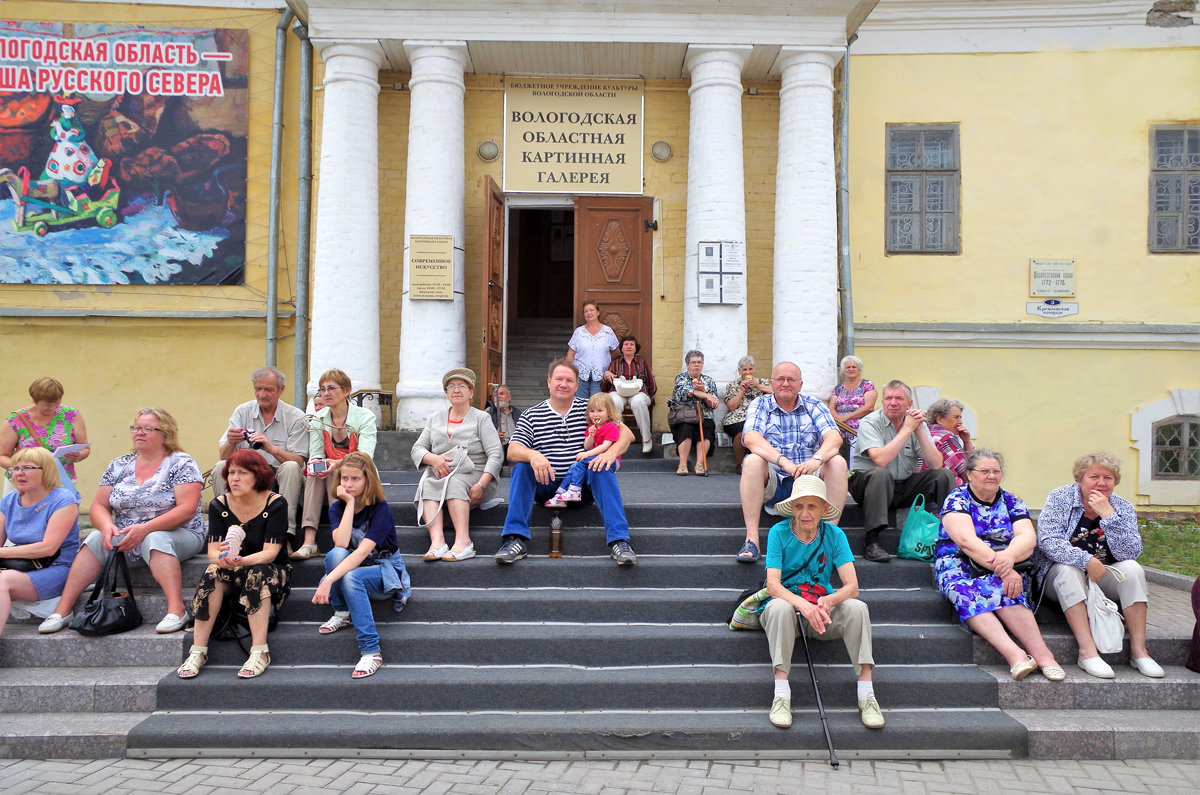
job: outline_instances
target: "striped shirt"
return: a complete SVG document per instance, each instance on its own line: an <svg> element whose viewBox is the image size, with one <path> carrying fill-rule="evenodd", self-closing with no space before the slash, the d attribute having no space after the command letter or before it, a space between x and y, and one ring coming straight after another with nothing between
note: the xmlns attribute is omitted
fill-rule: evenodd
<svg viewBox="0 0 1200 795"><path fill-rule="evenodd" d="M575 460L575 456L584 449L584 440L588 424L587 415L587 401L576 396L565 417L552 408L548 400L544 401L521 413L510 442L518 443L545 456L554 470L557 478L561 479Z"/></svg>
<svg viewBox="0 0 1200 795"><path fill-rule="evenodd" d="M766 441L793 463L803 462L812 457L820 448L824 435L830 431L838 432L837 427L827 406L814 398L801 395L793 411L786 411L779 406L773 394L766 394L751 402L746 412L746 420L743 433L754 431L762 435Z"/></svg>

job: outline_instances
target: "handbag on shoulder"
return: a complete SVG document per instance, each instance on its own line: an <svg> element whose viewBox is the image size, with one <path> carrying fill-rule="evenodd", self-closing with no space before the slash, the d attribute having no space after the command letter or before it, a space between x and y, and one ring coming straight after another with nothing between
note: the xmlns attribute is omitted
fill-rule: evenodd
<svg viewBox="0 0 1200 795"><path fill-rule="evenodd" d="M142 624L142 617L136 603L125 554L114 549L98 579L85 606L71 623L70 627L85 636L103 636L133 630ZM121 581L124 585L124 591L118 590Z"/></svg>

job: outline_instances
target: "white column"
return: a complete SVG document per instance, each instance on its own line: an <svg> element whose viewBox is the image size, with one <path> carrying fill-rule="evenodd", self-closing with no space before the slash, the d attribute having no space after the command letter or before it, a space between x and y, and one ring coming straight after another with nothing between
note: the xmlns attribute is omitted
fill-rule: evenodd
<svg viewBox="0 0 1200 795"><path fill-rule="evenodd" d="M781 83L774 241L773 362L794 361L803 371L805 393L826 398L836 383L838 331L837 269L837 230L832 71L842 50L819 51L784 48L780 55Z"/></svg>
<svg viewBox="0 0 1200 795"><path fill-rule="evenodd" d="M452 41L407 41L403 44L412 66L404 233L406 237L396 412L398 429L420 429L429 414L446 404L440 378L449 369L465 365L464 243L465 235L464 94L465 43ZM454 240L453 300L410 300L408 269L410 252L406 241L410 235L451 235Z"/></svg>
<svg viewBox="0 0 1200 795"><path fill-rule="evenodd" d="M690 349L700 349L705 355L705 372L723 384L734 376L738 359L747 353L747 317L745 305L699 304L698 245L701 241L732 241L746 243L743 158L741 69L752 48L748 46L690 46L684 63L691 75L690 96L686 240L683 302L683 354Z"/></svg>
<svg viewBox="0 0 1200 795"><path fill-rule="evenodd" d="M378 137L378 72L382 57L377 49L354 44L328 44L320 49L325 65L321 147L315 231L308 386L311 393L322 371L340 368L351 377L354 388L380 388L379 344Z"/></svg>

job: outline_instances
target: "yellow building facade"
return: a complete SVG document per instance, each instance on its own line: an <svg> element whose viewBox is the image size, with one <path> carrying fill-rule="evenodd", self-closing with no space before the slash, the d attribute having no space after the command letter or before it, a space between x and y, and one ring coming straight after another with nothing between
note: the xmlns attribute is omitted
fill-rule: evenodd
<svg viewBox="0 0 1200 795"><path fill-rule="evenodd" d="M1181 510L1200 503L1200 477L1154 477L1153 431L1175 417L1199 435L1200 410L1200 250L1150 254L1152 134L1161 127L1200 129L1200 44L1193 32L1101 18L1106 4L1068 3L1072 24L1065 27L1032 13L1016 27L1050 32L1021 39L1001 22L949 3L934 25L929 3L841 3L841 48L826 47L837 93L844 74L849 129L841 188L847 201L851 318L836 318L828 338L849 331L866 373L879 387L892 378L965 403L973 414L977 438L1007 454L1006 486L1035 506L1069 478L1073 458L1094 449L1108 449L1126 462L1120 493L1145 507ZM0 404L9 410L27 404L25 388L37 375L54 375L67 387L65 402L82 410L96 449L79 470L85 502L108 459L128 449L125 427L139 406L162 405L179 419L185 447L206 469L233 405L250 398L249 373L266 359L268 203L276 40L282 13L265 3L174 5L14 1L5 4L5 19L246 29L249 39L245 284L235 286L67 285L0 284L0 334L4 340ZM693 79L678 66L669 78L658 68L643 71L643 192L655 219L649 296L651 328L636 330L652 349L651 364L663 394L695 339L688 269L689 162ZM791 358L778 309L779 282L793 265L776 243L787 208L778 207L782 69L756 44L743 69L740 128L746 262L745 347L765 371L773 358ZM374 373L351 375L366 386L387 390L407 380L401 364L404 347L429 345L422 331L403 328L406 257L407 230L410 137L414 128L412 72L387 68L398 60L384 42L378 75L378 286L368 305L342 308L374 315L380 349ZM477 143L504 140L504 73L473 69L487 51L468 38L462 102L463 221L460 248L463 361L480 373L487 185L503 183L503 157L489 162L477 155ZM888 130L902 126L950 128L957 136L954 252L888 253ZM306 372L294 372L296 268L300 43L288 25L285 51L277 340L270 347L290 383L310 383L327 361L312 356ZM337 37L315 2L291 4L318 45L314 86L313 216L319 237L321 162L337 153L323 140L328 76L321 53ZM1073 263L1072 294L1054 298L1079 312L1055 317L1031 314L1033 260ZM773 41L779 28L736 2L731 35ZM807 386L832 385L834 360L825 355L804 363ZM344 24L376 14L384 31L398 12L359 2ZM597 58L591 74L629 77L629 60ZM436 18L416 15L413 38L434 39ZM649 154L652 143L668 141L673 154L661 162ZM314 324L314 347L338 326ZM666 401L658 400L655 427L665 431ZM833 176L836 147L820 152ZM705 370L720 381L733 377L731 369ZM313 290L331 289L316 276Z"/></svg>

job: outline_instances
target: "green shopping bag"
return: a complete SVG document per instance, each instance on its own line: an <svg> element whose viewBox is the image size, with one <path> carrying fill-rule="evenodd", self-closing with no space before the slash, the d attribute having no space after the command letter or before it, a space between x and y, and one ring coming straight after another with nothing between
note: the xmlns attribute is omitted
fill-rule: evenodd
<svg viewBox="0 0 1200 795"><path fill-rule="evenodd" d="M908 512L901 533L898 549L898 557L917 560L929 561L933 558L940 522L939 518L924 509L925 495L918 495Z"/></svg>

